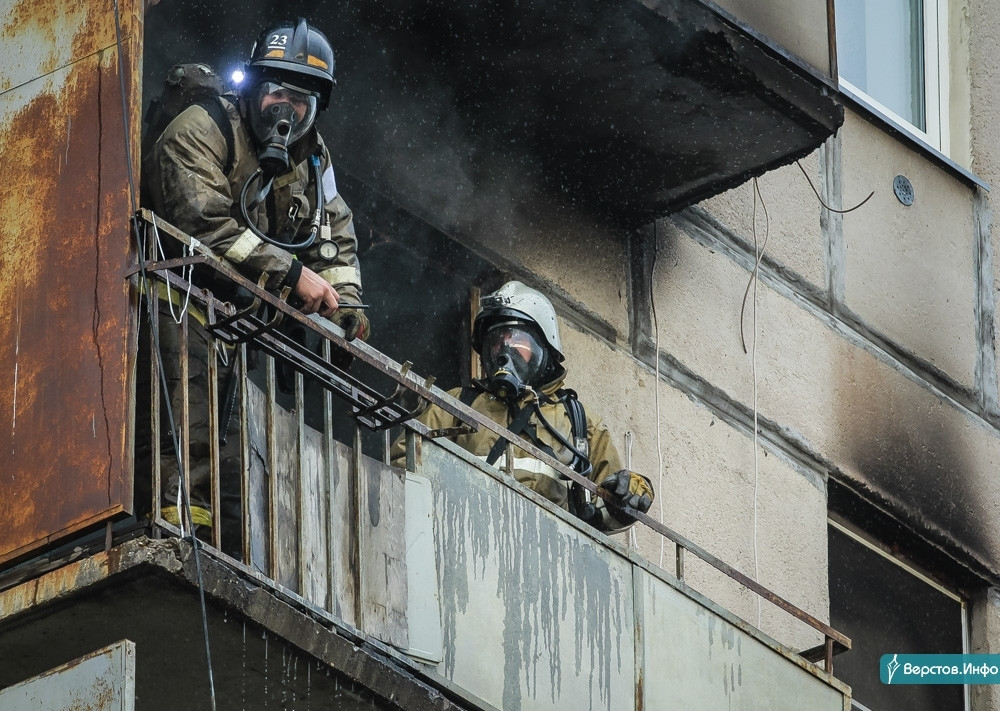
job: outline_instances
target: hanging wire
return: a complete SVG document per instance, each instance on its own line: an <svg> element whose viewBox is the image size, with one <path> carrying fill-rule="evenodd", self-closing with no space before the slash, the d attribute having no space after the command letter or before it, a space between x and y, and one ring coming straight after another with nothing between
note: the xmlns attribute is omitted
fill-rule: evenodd
<svg viewBox="0 0 1000 711"><path fill-rule="evenodd" d="M651 311L653 322L654 346L654 361L655 375L654 390L656 433L656 442L658 462L658 476L657 491L658 511L660 523L664 523L663 462L661 431L659 351L659 334L655 295L651 293L650 299ZM651 280L655 273L658 251L657 222L653 222L653 251L651 269ZM663 569L666 539L660 535L659 567Z"/></svg>
<svg viewBox="0 0 1000 711"><path fill-rule="evenodd" d="M180 451L163 363L162 354L157 329L151 329L160 378L160 384L163 390L171 436L180 478L178 507L182 514L180 518L182 538L184 534L184 521L186 517L195 560L210 690L210 709L216 711L216 700L204 588L200 557L200 544L194 532L189 495L184 485L183 468ZM132 151L129 133L129 115L126 101L125 70L123 58L123 46L119 5L118 0L114 0L116 43L125 149L126 168L129 185L129 197L131 209L130 223L137 242L138 255L143 285L149 283L144 264L146 253L146 242L136 220L137 209L135 182L132 167ZM152 299L147 297L147 308L151 326L153 322Z"/></svg>
<svg viewBox="0 0 1000 711"><path fill-rule="evenodd" d="M759 459L758 382L756 363L757 349L757 310L758 280L757 275L769 234L769 216L759 186L758 180L753 178L753 189L752 231L755 257L755 266L750 278L753 288L752 311L752 329L751 362L753 393L753 440L754 474L752 533L754 569L754 580L759 582L758 519L758 494L760 474ZM756 206L759 199L765 218L765 232L763 244L758 248L756 223L757 217ZM762 606L761 597L757 594L757 627L761 627ZM743 319L741 314L741 336ZM744 295L744 307L746 302L746 295ZM744 353L746 348L744 341Z"/></svg>
<svg viewBox="0 0 1000 711"><path fill-rule="evenodd" d="M634 438L631 430L627 430L624 436L626 456L626 469L633 472L632 463L632 447ZM635 532L635 526L630 526L628 530L629 547L634 550L637 550L638 546L637 536Z"/></svg>
<svg viewBox="0 0 1000 711"><path fill-rule="evenodd" d="M757 202L760 192L757 178L753 178L752 185L753 190L752 229L754 245L755 262L742 301L740 315L740 334L744 354L748 353L744 330L745 312L748 296L752 286L756 299L756 285L760 267L769 234L769 216L762 197L759 199L765 218L765 232L764 243L758 251L757 246L756 221L756 210Z"/></svg>
<svg viewBox="0 0 1000 711"><path fill-rule="evenodd" d="M875 190L871 191L868 196L855 206L845 209L836 209L829 206L825 203L809 176L801 164L797 159L796 164L806 179L817 199L824 208L829 211L838 214L845 214L857 210L869 201L873 197Z"/></svg>
<svg viewBox="0 0 1000 711"><path fill-rule="evenodd" d="M179 314L175 314L171 287L169 281L165 283L171 317L177 325L181 324L188 310L192 288L192 280L194 264L188 264L186 276L182 267L182 276L188 284ZM161 260L166 257L158 229L155 212L151 214L156 253ZM190 245L184 244L183 256L193 256L193 249Z"/></svg>

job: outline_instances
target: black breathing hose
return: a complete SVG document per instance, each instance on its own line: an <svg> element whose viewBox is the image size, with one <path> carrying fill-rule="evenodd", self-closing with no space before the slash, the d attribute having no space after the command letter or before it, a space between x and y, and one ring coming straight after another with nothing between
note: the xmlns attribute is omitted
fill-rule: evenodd
<svg viewBox="0 0 1000 711"><path fill-rule="evenodd" d="M532 404L538 419L543 425L557 440L581 461L586 463L586 468L582 471L578 471L582 476L589 477L593 470L590 458L563 437L564 436L553 427L543 415L536 399Z"/></svg>
<svg viewBox="0 0 1000 711"><path fill-rule="evenodd" d="M324 207L322 180L322 175L319 167L320 163L317 156L311 156L310 160L314 174L316 205L309 234L303 241L297 243L283 242L269 236L257 228L247 211L247 195L250 187L254 181L262 176L263 171L260 166L247 178L241 190L239 200L241 213L244 220L251 232L264 241L274 246L291 251L301 250L310 247L315 241L321 225Z"/></svg>

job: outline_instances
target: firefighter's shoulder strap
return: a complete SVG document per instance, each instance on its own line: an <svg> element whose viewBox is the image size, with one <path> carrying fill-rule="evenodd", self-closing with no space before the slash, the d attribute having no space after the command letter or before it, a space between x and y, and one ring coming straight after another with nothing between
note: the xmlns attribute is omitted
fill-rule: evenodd
<svg viewBox="0 0 1000 711"><path fill-rule="evenodd" d="M483 392L482 390L472 386L462 386L459 396L459 400L464 404L471 407L472 404L479 395Z"/></svg>
<svg viewBox="0 0 1000 711"><path fill-rule="evenodd" d="M571 466L577 471L583 473L589 467L589 446L587 434L587 420L585 410L575 391L568 389L560 389L555 395L566 409L571 425L571 434L574 448L587 457L582 458L575 455ZM519 410L511 409L511 421L507 428L512 434L524 435L545 453L558 460L554 451L539 438L535 427L528 421L535 407L529 402ZM504 438L498 438L487 458L488 464L493 464L501 455L507 443Z"/></svg>
<svg viewBox="0 0 1000 711"><path fill-rule="evenodd" d="M526 404L518 410L515 405L510 405L510 412L511 420L507 427L510 432L516 435L526 433L528 422L533 410L530 404ZM505 449L508 442L504 437L498 437L488 455L486 460L488 464L492 465L497 461Z"/></svg>
<svg viewBox="0 0 1000 711"><path fill-rule="evenodd" d="M234 134L227 111L223 104L225 100L220 96L200 100L196 103L206 111L216 124L225 139L226 145L226 159L222 173L228 177L233 167L234 157Z"/></svg>
<svg viewBox="0 0 1000 711"><path fill-rule="evenodd" d="M216 124L226 141L227 155L223 171L227 176L233 167L234 138L223 96L224 89L221 79L211 67L203 63L175 64L167 73L161 95L152 100L144 117L145 124L142 145L143 154L147 153L172 120L188 107L198 104L206 111Z"/></svg>
<svg viewBox="0 0 1000 711"><path fill-rule="evenodd" d="M526 406L517 411L513 406L510 408L511 422L506 428L514 434L521 434L525 429L532 410L531 406ZM486 390L476 380L472 386L463 386L459 394L459 400L464 404L471 407L473 403ZM499 436L486 458L487 463L492 465L498 460L507 444L507 440Z"/></svg>

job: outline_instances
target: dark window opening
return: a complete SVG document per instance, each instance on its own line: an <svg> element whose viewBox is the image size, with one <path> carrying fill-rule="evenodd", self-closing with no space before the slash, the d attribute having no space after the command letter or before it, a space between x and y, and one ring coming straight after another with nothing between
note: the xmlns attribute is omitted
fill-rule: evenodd
<svg viewBox="0 0 1000 711"><path fill-rule="evenodd" d="M904 709L911 711L963 711L965 707L965 687L958 685L926 685L890 686L880 682L880 659L883 654L960 654L965 652L964 628L965 608L961 600L930 581L839 525L832 522L829 528L830 625L852 638L852 650L835 658L834 672L836 676L852 687L854 701L873 711Z"/></svg>

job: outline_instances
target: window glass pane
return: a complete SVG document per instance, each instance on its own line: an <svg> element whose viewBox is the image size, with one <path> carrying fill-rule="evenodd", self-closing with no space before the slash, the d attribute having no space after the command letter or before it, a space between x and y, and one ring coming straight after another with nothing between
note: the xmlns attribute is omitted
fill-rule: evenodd
<svg viewBox="0 0 1000 711"><path fill-rule="evenodd" d="M882 653L963 653L961 604L833 526L829 529L830 601L831 626L852 638L852 650L835 657L834 675L852 687L854 699L873 711L904 709L911 711L964 711L964 688L960 685L926 685L890 686L880 683L879 662Z"/></svg>
<svg viewBox="0 0 1000 711"><path fill-rule="evenodd" d="M920 130L926 130L923 0L836 0L838 66L841 77Z"/></svg>

